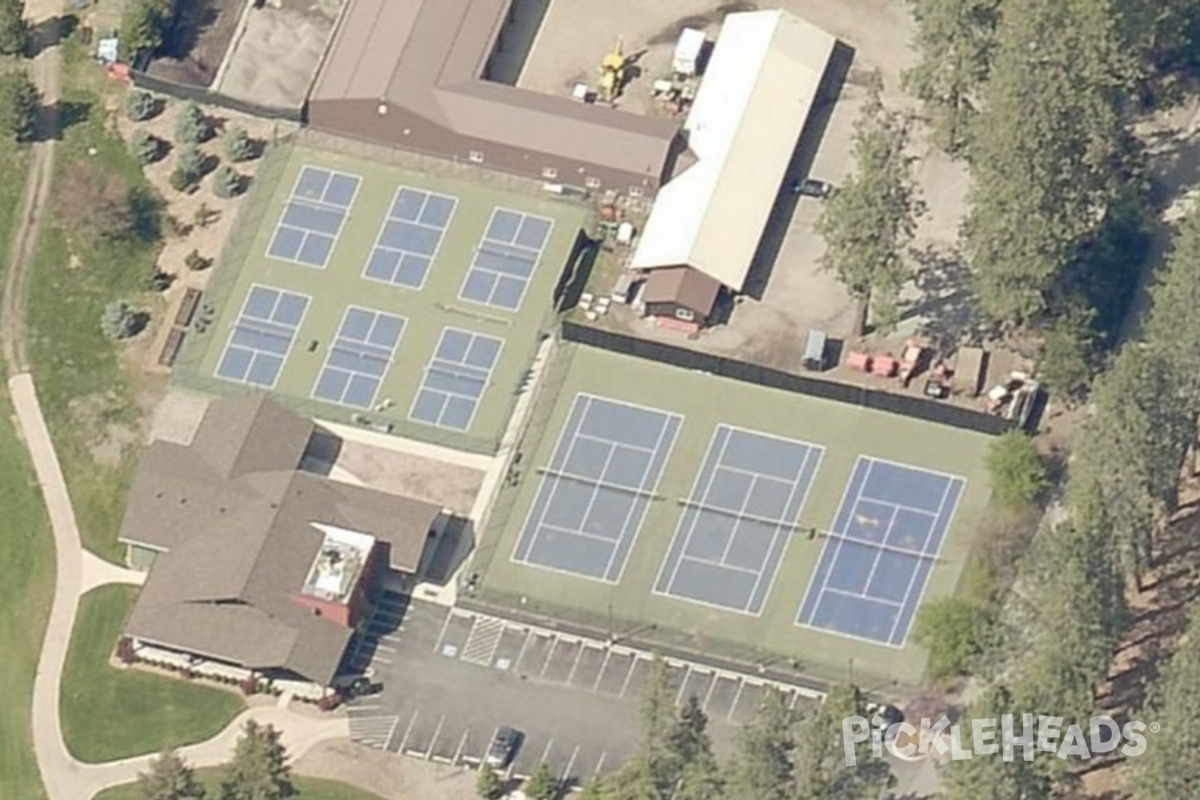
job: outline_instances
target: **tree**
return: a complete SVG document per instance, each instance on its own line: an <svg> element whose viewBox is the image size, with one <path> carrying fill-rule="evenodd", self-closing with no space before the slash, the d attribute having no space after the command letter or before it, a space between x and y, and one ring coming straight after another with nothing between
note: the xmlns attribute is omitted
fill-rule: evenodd
<svg viewBox="0 0 1200 800"><path fill-rule="evenodd" d="M226 199L236 196L242 190L243 177L236 169L229 165L224 165L214 174L212 184L214 194L219 198Z"/></svg>
<svg viewBox="0 0 1200 800"><path fill-rule="evenodd" d="M1200 208L1193 207L1182 219L1174 236L1172 249L1151 290L1152 307L1145 324L1145 334L1148 344L1161 352L1163 357L1172 363L1175 374L1179 376L1181 389L1192 408L1200 408L1200 316L1196 313L1200 306L1200 240Z"/></svg>
<svg viewBox="0 0 1200 800"><path fill-rule="evenodd" d="M794 790L792 756L796 719L781 693L771 690L764 698L754 719L738 732L735 753L726 771L726 800L793 800Z"/></svg>
<svg viewBox="0 0 1200 800"><path fill-rule="evenodd" d="M1195 689L1200 683L1200 604L1194 600L1189 610L1189 622L1172 655L1152 687L1153 700L1147 716L1161 725L1161 734L1153 738L1143 755L1136 759L1132 777L1133 796L1140 800L1173 800L1186 797L1195 797L1200 789L1200 718L1195 709Z"/></svg>
<svg viewBox="0 0 1200 800"><path fill-rule="evenodd" d="M552 800L557 795L559 787L558 782L551 773L549 767L545 762L541 762L522 787L523 793L531 800Z"/></svg>
<svg viewBox="0 0 1200 800"><path fill-rule="evenodd" d="M831 687L823 703L802 718L797 728L795 755L796 800L825 800L829 798L840 800L876 800L890 783L890 771L886 762L871 756L865 742L860 747L855 766L847 765L842 729L843 720L852 716L866 716L864 699L855 686L836 685Z"/></svg>
<svg viewBox="0 0 1200 800"><path fill-rule="evenodd" d="M40 94L26 71L22 69L16 69L0 75L0 129L20 142L28 141L32 139L36 131L40 99Z"/></svg>
<svg viewBox="0 0 1200 800"><path fill-rule="evenodd" d="M181 108L177 117L175 133L176 141L183 144L197 144L206 140L211 132L210 126L201 109L194 103L187 103Z"/></svg>
<svg viewBox="0 0 1200 800"><path fill-rule="evenodd" d="M55 194L56 216L64 228L89 243L105 239L116 239L128 236L132 231L134 221L131 206L131 194L127 185L121 178L89 162L73 161L67 168L61 187Z"/></svg>
<svg viewBox="0 0 1200 800"><path fill-rule="evenodd" d="M139 165L146 165L152 163L158 159L162 151L161 143L158 138L146 131L136 131L129 141L128 148L131 155Z"/></svg>
<svg viewBox="0 0 1200 800"><path fill-rule="evenodd" d="M204 789L195 778L193 771L175 751L167 750L150 762L148 771L139 774L136 786L138 800L202 800L205 795Z"/></svg>
<svg viewBox="0 0 1200 800"><path fill-rule="evenodd" d="M499 777L494 769L485 763L480 766L476 781L476 794L483 800L497 800L504 794L504 787Z"/></svg>
<svg viewBox="0 0 1200 800"><path fill-rule="evenodd" d="M185 191L195 187L203 175L204 165L204 158L194 144L190 144L180 147L176 157L176 165L170 179L172 187L181 191Z"/></svg>
<svg viewBox="0 0 1200 800"><path fill-rule="evenodd" d="M227 767L225 778L222 782L222 800L282 800L296 794L290 779L290 767L287 763L287 752L281 741L280 732L271 725L260 725L251 718L245 724L242 735L237 742L232 760Z"/></svg>
<svg viewBox="0 0 1200 800"><path fill-rule="evenodd" d="M981 91L981 106L972 126L970 212L965 228L965 247L974 269L976 294L984 312L998 321L1021 326L1043 314L1066 268L1101 225L1120 185L1128 141L1124 131L1123 104L1135 70L1115 26L1115 14L1108 0L1005 0L989 75Z"/></svg>
<svg viewBox="0 0 1200 800"><path fill-rule="evenodd" d="M244 128L235 126L228 129L225 134L223 142L226 155L229 161L236 163L247 161L254 158L257 151L255 143Z"/></svg>
<svg viewBox="0 0 1200 800"><path fill-rule="evenodd" d="M986 456L986 464L991 480L994 495L999 503L1008 510L1016 510L1035 503L1049 483L1046 466L1033 440L1020 431L1011 431L991 441Z"/></svg>
<svg viewBox="0 0 1200 800"><path fill-rule="evenodd" d="M951 597L925 601L919 610L913 630L914 640L929 651L929 673L932 680L936 681L969 673L973 660L984 650L989 637L989 631L992 621L986 610L972 603Z"/></svg>
<svg viewBox="0 0 1200 800"><path fill-rule="evenodd" d="M126 95L125 104L125 111L127 118L133 121L143 121L152 118L157 112L159 108L158 102L153 95L146 91L133 89Z"/></svg>
<svg viewBox="0 0 1200 800"><path fill-rule="evenodd" d="M193 271L201 271L211 266L211 260L202 256L195 247L185 256L185 265L188 270Z"/></svg>
<svg viewBox="0 0 1200 800"><path fill-rule="evenodd" d="M1039 375L1050 390L1070 405L1081 398L1090 384L1094 371L1093 365L1097 344L1093 323L1095 315L1092 309L1077 303L1058 312L1043 340Z"/></svg>
<svg viewBox="0 0 1200 800"><path fill-rule="evenodd" d="M1092 413L1076 435L1068 497L1075 512L1093 507L1103 511L1112 533L1111 545L1120 555L1125 573L1138 582L1149 563L1155 531L1162 527L1176 508L1178 483L1183 460L1194 437L1193 410L1184 380L1161 349L1128 346L1116 358L1111 369L1097 379L1092 396Z"/></svg>
<svg viewBox="0 0 1200 800"><path fill-rule="evenodd" d="M879 327L887 329L896 323L899 292L910 275L903 251L912 238L920 208L910 171L911 159L906 152L910 125L904 115L885 109L881 96L881 80L877 73L870 84L867 102L855 126L854 145L856 172L826 202L816 227L827 247L821 262L824 268L833 271L853 296L870 301Z"/></svg>
<svg viewBox="0 0 1200 800"><path fill-rule="evenodd" d="M122 301L115 301L105 305L100 324L102 333L109 339L114 341L128 338L134 335L137 329L137 318L127 304Z"/></svg>
<svg viewBox="0 0 1200 800"><path fill-rule="evenodd" d="M131 63L143 54L151 54L158 50L163 44L172 22L173 0L132 0L126 6L122 17L119 34L122 58Z"/></svg>
<svg viewBox="0 0 1200 800"><path fill-rule="evenodd" d="M573 800L605 800L606 796L602 780L598 777L594 776L583 784L578 795Z"/></svg>
<svg viewBox="0 0 1200 800"><path fill-rule="evenodd" d="M24 18L25 0L0 0L0 54L11 56L23 54L29 42L29 30Z"/></svg>
<svg viewBox="0 0 1200 800"><path fill-rule="evenodd" d="M719 768L712 750L707 730L708 720L696 695L691 695L679 710L674 724L667 737L667 750L676 763L677 776L675 790L671 796L675 800L718 800L722 795L722 782Z"/></svg>
<svg viewBox="0 0 1200 800"><path fill-rule="evenodd" d="M940 800L1050 800L1053 796L1050 783L1037 769L1037 762L1024 761L1024 754L1017 746L1010 760L1001 754L946 761L941 770L941 785ZM977 701L971 704L964 719L994 719L1011 712L1017 719L1013 726L1019 726L1020 715L1029 711L1012 704L1002 688L988 687Z"/></svg>
<svg viewBox="0 0 1200 800"><path fill-rule="evenodd" d="M921 56L921 61L903 75L905 87L923 103L924 111L939 146L951 153L962 153L967 149L970 121L977 110L979 88L988 75L999 12L999 0L909 0L917 26L915 45Z"/></svg>

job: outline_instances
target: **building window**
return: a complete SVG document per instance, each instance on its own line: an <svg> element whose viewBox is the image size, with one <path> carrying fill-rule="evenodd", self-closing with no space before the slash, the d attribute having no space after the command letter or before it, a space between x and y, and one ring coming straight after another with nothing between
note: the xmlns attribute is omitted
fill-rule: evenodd
<svg viewBox="0 0 1200 800"><path fill-rule="evenodd" d="M585 186L590 189L599 189L601 186L601 182L600 178L594 176L590 176L585 179Z"/></svg>
<svg viewBox="0 0 1200 800"><path fill-rule="evenodd" d="M629 189L629 196L632 198L640 198L643 194L643 189L639 186L631 186Z"/></svg>
<svg viewBox="0 0 1200 800"><path fill-rule="evenodd" d="M484 162L484 153L480 151L469 151L468 158L471 163L475 163L479 164Z"/></svg>
<svg viewBox="0 0 1200 800"><path fill-rule="evenodd" d="M546 179L551 180L558 178L558 172L556 168L550 167L544 167L542 170L542 177Z"/></svg>
<svg viewBox="0 0 1200 800"><path fill-rule="evenodd" d="M692 310L680 307L674 310L674 316L678 319L686 321L694 321L695 315Z"/></svg>

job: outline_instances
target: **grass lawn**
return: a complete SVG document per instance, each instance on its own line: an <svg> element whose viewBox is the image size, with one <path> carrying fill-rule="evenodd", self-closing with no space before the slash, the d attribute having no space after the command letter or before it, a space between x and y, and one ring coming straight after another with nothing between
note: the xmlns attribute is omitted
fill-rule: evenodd
<svg viewBox="0 0 1200 800"><path fill-rule="evenodd" d="M294 800L380 800L379 795L366 792L336 781L324 781L319 778L294 776L292 780L296 788L296 792L293 796ZM220 766L212 766L208 769L196 770L196 776L208 792L209 798L218 798L221 787L221 778L224 773ZM95 800L139 800L140 796L134 788L137 784L127 783L122 786L115 786L96 795Z"/></svg>
<svg viewBox="0 0 1200 800"><path fill-rule="evenodd" d="M204 741L219 732L245 707L240 697L231 692L174 678L111 666L108 660L137 594L133 587L109 585L95 589L82 597L68 654L61 691L63 736L71 753L84 762L103 762Z"/></svg>
<svg viewBox="0 0 1200 800"><path fill-rule="evenodd" d="M136 401L139 379L121 367L120 349L104 338L98 326L103 307L112 300L125 300L136 308L156 310L157 297L146 292L144 284L160 248L155 239L91 243L73 240L67 226L52 213L41 231L27 298L28 350L46 417L71 493L85 546L102 556L118 561L121 553L116 540L130 477L140 412ZM113 91L97 80L96 68L77 47L67 46L64 62L63 95L72 110L57 153L55 194L70 190L63 172L81 161L137 190L148 189L142 174L106 118L103 92Z"/></svg>
<svg viewBox="0 0 1200 800"><path fill-rule="evenodd" d="M0 655L0 685L6 688L6 701L0 709L0 797L34 800L45 797L39 778L31 741L31 718L32 690L37 660L53 591L53 547L40 494L37 490L31 465L11 423L13 411L4 388L0 384L0 509L4 510L0 524L0 545L5 555L0 561Z"/></svg>
<svg viewBox="0 0 1200 800"><path fill-rule="evenodd" d="M377 795L365 792L339 782L296 776L293 780L297 793L293 796L294 800L382 800ZM220 767L197 770L196 775L205 787L209 798L218 798L220 781L224 772ZM139 800L140 796L135 791L135 784L127 784L108 789L95 796L94 800Z"/></svg>

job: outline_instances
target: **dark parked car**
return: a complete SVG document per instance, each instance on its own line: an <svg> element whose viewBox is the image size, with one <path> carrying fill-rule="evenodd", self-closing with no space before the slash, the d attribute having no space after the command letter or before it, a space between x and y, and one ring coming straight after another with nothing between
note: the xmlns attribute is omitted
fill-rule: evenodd
<svg viewBox="0 0 1200 800"><path fill-rule="evenodd" d="M519 747L522 736L521 732L506 726L501 726L497 730L487 751L486 760L488 766L499 769L505 768L513 759Z"/></svg>
<svg viewBox="0 0 1200 800"><path fill-rule="evenodd" d="M830 184L822 181L810 179L796 180L790 184L790 190L794 194L822 199L828 198L834 192L834 187Z"/></svg>
<svg viewBox="0 0 1200 800"><path fill-rule="evenodd" d="M365 677L359 677L354 680L349 687L347 693L350 698L363 697L378 694L384 689L382 682L374 682Z"/></svg>

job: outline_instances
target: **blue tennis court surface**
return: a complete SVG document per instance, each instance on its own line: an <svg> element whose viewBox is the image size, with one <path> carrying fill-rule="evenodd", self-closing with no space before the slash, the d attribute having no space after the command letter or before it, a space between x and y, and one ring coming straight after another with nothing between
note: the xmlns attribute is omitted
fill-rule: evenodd
<svg viewBox="0 0 1200 800"><path fill-rule="evenodd" d="M244 305L232 331L216 370L216 375L222 379L249 384L269 389L274 388L299 326L305 314L310 300L308 296L260 285L253 285L248 293Z"/></svg>
<svg viewBox="0 0 1200 800"><path fill-rule="evenodd" d="M360 177L311 166L303 166L268 249L268 256L322 269L326 266L343 223L352 204L360 182Z"/></svg>
<svg viewBox="0 0 1200 800"><path fill-rule="evenodd" d="M387 218L383 223L374 248L364 270L363 276L414 289L422 289L428 272L457 204L456 198L402 186L397 192Z"/></svg>
<svg viewBox="0 0 1200 800"><path fill-rule="evenodd" d="M480 400L490 381L492 371L504 343L502 339L448 327L443 332L426 370L409 415L410 419L442 427L464 431L469 429Z"/></svg>
<svg viewBox="0 0 1200 800"><path fill-rule="evenodd" d="M514 561L614 583L618 581L654 492L682 420L680 415L581 393L575 398L512 556Z"/></svg>
<svg viewBox="0 0 1200 800"><path fill-rule="evenodd" d="M312 396L317 399L359 408L369 408L374 405L376 396L403 333L406 322L404 318L373 310L353 306L347 308L337 335L327 354L325 363L313 389Z"/></svg>
<svg viewBox="0 0 1200 800"><path fill-rule="evenodd" d="M760 614L819 463L823 449L818 446L718 424L656 583L654 592L750 614Z"/></svg>
<svg viewBox="0 0 1200 800"><path fill-rule="evenodd" d="M963 478L865 457L859 458L800 609L796 623L892 646L902 647L966 482Z"/></svg>
<svg viewBox="0 0 1200 800"><path fill-rule="evenodd" d="M519 309L526 288L540 258L553 224L553 220L496 207L476 251L474 259L460 291L460 299L471 301L510 311Z"/></svg>

